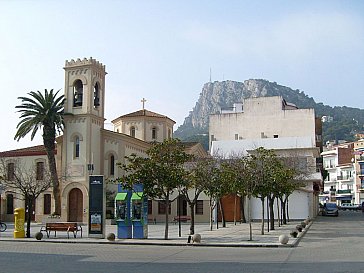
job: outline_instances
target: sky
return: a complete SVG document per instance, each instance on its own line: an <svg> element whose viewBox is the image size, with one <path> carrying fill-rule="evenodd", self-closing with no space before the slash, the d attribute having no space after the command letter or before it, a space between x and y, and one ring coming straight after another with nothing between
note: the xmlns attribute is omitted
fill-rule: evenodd
<svg viewBox="0 0 364 273"><path fill-rule="evenodd" d="M106 65L105 128L112 129L110 121L122 115L142 109L141 99L146 98L145 109L168 116L176 122L175 129L179 127L196 104L203 86L210 78L210 68L212 81L232 80L241 82L254 78L267 80L302 91L316 101L332 106L345 106L363 109L364 95L363 91L364 59L364 1L358 0L271 1L247 0L234 1L196 0L173 1L143 0L136 1L86 0L69 1L43 0L0 0L0 57L1 103L0 112L2 133L0 139L0 151L4 151L42 144L41 134L31 141L29 135L19 141L14 140L19 117L14 106L21 104L18 96L25 96L31 91L49 89L60 90L63 94L65 60L92 57Z"/></svg>

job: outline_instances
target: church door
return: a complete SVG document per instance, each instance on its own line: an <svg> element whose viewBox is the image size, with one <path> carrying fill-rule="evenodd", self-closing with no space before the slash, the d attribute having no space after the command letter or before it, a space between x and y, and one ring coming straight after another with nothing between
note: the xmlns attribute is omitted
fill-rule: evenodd
<svg viewBox="0 0 364 273"><path fill-rule="evenodd" d="M69 209L68 214L68 221L73 222L83 222L83 195L81 190L77 188L75 188L70 191L68 201L69 199L68 206Z"/></svg>

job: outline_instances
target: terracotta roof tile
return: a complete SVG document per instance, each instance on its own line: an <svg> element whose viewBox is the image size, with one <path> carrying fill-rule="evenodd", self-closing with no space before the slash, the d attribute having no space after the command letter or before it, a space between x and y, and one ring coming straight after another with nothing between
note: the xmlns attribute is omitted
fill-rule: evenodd
<svg viewBox="0 0 364 273"><path fill-rule="evenodd" d="M46 151L44 147L44 145L38 145L36 146L35 146L24 148L13 150L8 151L0 152L0 157L14 157L29 156L46 155ZM55 152L56 153L57 153L56 149Z"/></svg>
<svg viewBox="0 0 364 273"><path fill-rule="evenodd" d="M144 109L144 110L140 110L127 114L121 116L112 121L113 122L121 118L136 117L141 117L143 116L148 117L163 118L172 120L168 117L154 112ZM173 119L172 121L174 122Z"/></svg>

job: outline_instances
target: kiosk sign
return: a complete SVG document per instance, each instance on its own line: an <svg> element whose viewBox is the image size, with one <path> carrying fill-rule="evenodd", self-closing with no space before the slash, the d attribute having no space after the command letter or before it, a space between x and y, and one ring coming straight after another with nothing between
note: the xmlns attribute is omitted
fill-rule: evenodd
<svg viewBox="0 0 364 273"><path fill-rule="evenodd" d="M104 176L92 175L89 178L89 228L88 233L89 231L89 237L105 238L105 222L104 215L105 217L104 210Z"/></svg>

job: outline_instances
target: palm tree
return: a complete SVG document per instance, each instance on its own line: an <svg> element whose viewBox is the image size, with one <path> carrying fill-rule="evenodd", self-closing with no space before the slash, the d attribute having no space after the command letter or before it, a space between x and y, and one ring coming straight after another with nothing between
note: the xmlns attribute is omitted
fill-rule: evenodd
<svg viewBox="0 0 364 273"><path fill-rule="evenodd" d="M29 97L17 97L22 100L22 104L15 107L21 114L20 119L21 119L17 126L17 131L14 139L18 141L29 133L31 132L31 140L33 140L39 129L43 128L43 142L46 150L53 189L53 193L55 202L55 209L54 213L57 215L61 215L61 201L59 183L56 166L55 153L55 140L57 133L63 132L64 124L63 120L64 112L64 102L65 100L63 95L57 97L60 90L54 93L52 88L49 92L45 88L44 95L39 91L36 92L32 91L28 93Z"/></svg>

